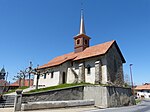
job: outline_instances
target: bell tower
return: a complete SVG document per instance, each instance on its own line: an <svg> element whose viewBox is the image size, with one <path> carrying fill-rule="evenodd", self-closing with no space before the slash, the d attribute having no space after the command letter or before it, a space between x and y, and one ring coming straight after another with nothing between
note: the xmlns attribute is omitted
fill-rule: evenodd
<svg viewBox="0 0 150 112"><path fill-rule="evenodd" d="M74 37L74 51L75 53L84 51L88 46L89 48L89 43L90 37L87 36L85 31L84 20L83 10L82 8L81 13L80 28L79 34Z"/></svg>

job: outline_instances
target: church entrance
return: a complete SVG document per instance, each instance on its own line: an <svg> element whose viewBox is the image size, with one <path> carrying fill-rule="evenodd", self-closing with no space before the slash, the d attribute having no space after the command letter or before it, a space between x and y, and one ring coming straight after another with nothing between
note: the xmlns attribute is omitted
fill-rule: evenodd
<svg viewBox="0 0 150 112"><path fill-rule="evenodd" d="M66 82L66 74L67 73L63 72L62 79L62 84L65 84Z"/></svg>

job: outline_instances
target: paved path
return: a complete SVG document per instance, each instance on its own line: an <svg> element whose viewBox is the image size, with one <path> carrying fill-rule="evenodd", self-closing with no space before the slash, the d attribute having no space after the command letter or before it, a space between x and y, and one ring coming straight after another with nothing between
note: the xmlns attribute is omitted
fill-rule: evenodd
<svg viewBox="0 0 150 112"><path fill-rule="evenodd" d="M102 109L98 109L94 107L90 106L91 107L78 107L68 108L52 109L42 110L26 111L23 112L150 112L150 100L145 100L143 101L139 104L134 106L130 106L117 108L112 108ZM13 112L13 108L0 108L0 112Z"/></svg>
<svg viewBox="0 0 150 112"><path fill-rule="evenodd" d="M84 112L150 112L150 100L143 100L140 104L132 106L123 107L117 108L113 108L101 109L90 111L92 110L86 111Z"/></svg>
<svg viewBox="0 0 150 112"><path fill-rule="evenodd" d="M24 112L80 112L87 111L92 110L90 111L97 109L97 108L90 106L88 107L80 107L66 108L52 109L39 110L25 111L21 111ZM13 108L0 108L0 112L13 112Z"/></svg>

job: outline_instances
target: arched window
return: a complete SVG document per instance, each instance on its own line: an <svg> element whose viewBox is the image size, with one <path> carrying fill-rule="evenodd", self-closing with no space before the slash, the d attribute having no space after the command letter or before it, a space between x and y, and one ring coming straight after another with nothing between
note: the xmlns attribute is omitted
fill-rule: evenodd
<svg viewBox="0 0 150 112"><path fill-rule="evenodd" d="M91 69L90 65L87 65L87 74L90 74L91 73Z"/></svg>
<svg viewBox="0 0 150 112"><path fill-rule="evenodd" d="M80 40L78 38L77 43L78 44L80 44Z"/></svg>

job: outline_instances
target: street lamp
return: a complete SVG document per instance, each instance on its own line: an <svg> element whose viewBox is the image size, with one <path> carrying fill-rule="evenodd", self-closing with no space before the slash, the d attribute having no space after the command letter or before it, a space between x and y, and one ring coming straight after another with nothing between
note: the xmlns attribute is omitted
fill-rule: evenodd
<svg viewBox="0 0 150 112"><path fill-rule="evenodd" d="M130 66L130 73L131 79L132 89L133 97L134 95L134 88L133 81L132 70L132 66L133 64L128 65Z"/></svg>

